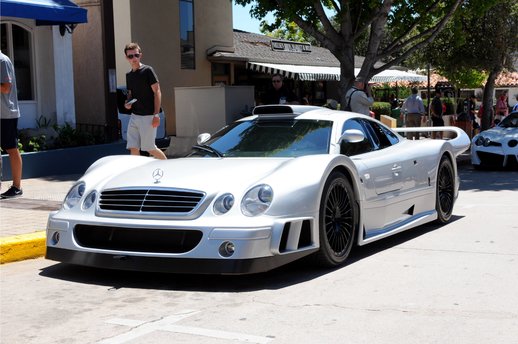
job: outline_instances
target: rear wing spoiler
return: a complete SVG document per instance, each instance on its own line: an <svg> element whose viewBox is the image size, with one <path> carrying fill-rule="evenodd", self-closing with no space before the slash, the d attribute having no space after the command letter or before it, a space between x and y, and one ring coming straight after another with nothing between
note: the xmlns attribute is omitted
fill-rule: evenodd
<svg viewBox="0 0 518 344"><path fill-rule="evenodd" d="M455 137L450 139L444 139L452 145L455 156L458 156L469 148L471 142L469 137L464 130L460 128L452 126L444 126L440 127L409 127L393 128L391 129L398 133L415 132L451 132L455 133Z"/></svg>

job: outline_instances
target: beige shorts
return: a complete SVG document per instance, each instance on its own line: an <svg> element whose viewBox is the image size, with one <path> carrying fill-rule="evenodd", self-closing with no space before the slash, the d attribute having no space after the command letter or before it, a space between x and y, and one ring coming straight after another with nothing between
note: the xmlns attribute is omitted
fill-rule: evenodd
<svg viewBox="0 0 518 344"><path fill-rule="evenodd" d="M153 115L143 116L132 114L131 115L128 125L127 134L127 149L137 148L143 151L150 151L158 149L155 143L157 128L152 127Z"/></svg>

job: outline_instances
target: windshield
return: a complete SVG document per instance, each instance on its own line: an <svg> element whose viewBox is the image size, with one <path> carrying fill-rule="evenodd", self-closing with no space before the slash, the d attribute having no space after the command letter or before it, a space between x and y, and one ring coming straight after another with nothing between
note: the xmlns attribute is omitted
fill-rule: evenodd
<svg viewBox="0 0 518 344"><path fill-rule="evenodd" d="M508 128L518 128L518 112L514 112L505 117L504 118L498 125L499 127Z"/></svg>
<svg viewBox="0 0 518 344"><path fill-rule="evenodd" d="M307 155L328 154L333 121L282 119L255 119L255 120L236 122L224 128L215 134L205 145L211 147L225 157L295 157ZM206 150L195 148L190 156L217 156Z"/></svg>

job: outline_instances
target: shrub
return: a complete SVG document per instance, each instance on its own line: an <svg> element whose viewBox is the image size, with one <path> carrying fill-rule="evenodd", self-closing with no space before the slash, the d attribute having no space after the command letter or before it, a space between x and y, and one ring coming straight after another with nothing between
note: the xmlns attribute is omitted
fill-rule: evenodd
<svg viewBox="0 0 518 344"><path fill-rule="evenodd" d="M378 118L382 115L391 116L391 113L392 111L390 103L386 102L374 102L374 104L372 106L372 111L375 112L377 118Z"/></svg>
<svg viewBox="0 0 518 344"><path fill-rule="evenodd" d="M56 148L61 148L72 147L97 144L95 138L92 134L85 132L81 132L74 128L67 122L63 127L55 127L58 132L58 136L55 141Z"/></svg>

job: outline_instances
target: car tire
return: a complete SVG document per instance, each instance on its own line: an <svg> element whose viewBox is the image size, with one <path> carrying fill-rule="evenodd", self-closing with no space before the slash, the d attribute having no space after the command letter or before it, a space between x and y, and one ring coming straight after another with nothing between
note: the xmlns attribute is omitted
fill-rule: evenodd
<svg viewBox="0 0 518 344"><path fill-rule="evenodd" d="M438 216L437 221L440 223L447 223L451 219L455 198L455 179L453 166L451 161L447 156L443 156L439 164L437 172L436 193L436 209Z"/></svg>
<svg viewBox="0 0 518 344"><path fill-rule="evenodd" d="M337 172L333 172L329 177L325 184L321 198L319 214L319 238L320 246L319 250L316 254L316 260L319 266L332 267L342 264L347 258L353 245L355 237L358 218L358 213L357 206L353 190L349 181L343 173Z"/></svg>

